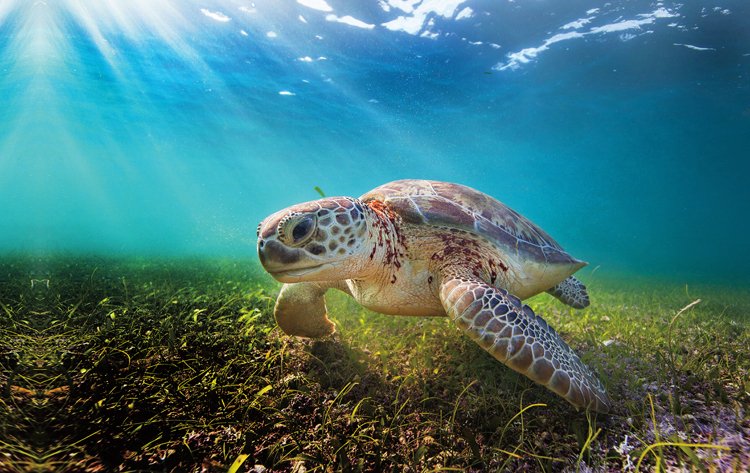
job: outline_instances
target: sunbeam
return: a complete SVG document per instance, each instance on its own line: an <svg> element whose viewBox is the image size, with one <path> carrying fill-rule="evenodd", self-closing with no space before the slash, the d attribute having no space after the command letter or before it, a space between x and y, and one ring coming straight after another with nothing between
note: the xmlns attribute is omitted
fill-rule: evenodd
<svg viewBox="0 0 750 473"><path fill-rule="evenodd" d="M699 158L680 159L652 144L643 148L620 131L643 119L628 92L637 76L658 85L668 79L679 96L693 83L708 84L725 72L741 82L746 54L734 41L721 48L701 41L701 30L686 28L688 16L742 34L732 9L708 10L696 15L679 3L558 11L554 24L527 22L531 6L498 4L490 6L461 0L354 2L208 0L204 1L72 0L24 2L0 1L0 120L0 197L2 249L226 253L252 255L254 228L260 218L277 208L314 197L316 185L329 193L356 195L383 182L401 177L420 177L465 182L491 195L507 188L506 202L525 213L535 212L564 235L600 235L621 251L593 250L602 261L631 266L616 255L627 252L651 260L640 245L645 228L661 228L672 242L692 227L686 207L708 220L725 193L743 195L746 185L725 165L703 166ZM647 139L686 147L683 156L702 148L701 156L717 152L698 137L707 132L728 154L743 141L735 131L747 116L746 110L722 112L743 102L729 97L730 86L712 95L699 114L686 110L650 120L677 124L691 116L712 117L688 137L667 135ZM645 203L659 198L659 185L676 171L684 182L705 182L706 196L678 190L683 206L668 211ZM714 258L705 250L693 251L687 243L657 252L663 266L701 267ZM619 205L641 214L647 224L627 226L629 234L614 234L604 220L582 218ZM630 56L618 56L626 46L670 58L672 65L646 73ZM577 54L600 58L587 63L609 79L600 81L562 64ZM607 156L618 156L623 179L606 185L601 136L606 136ZM566 207L590 228L569 225L565 215L545 204L557 192L567 198ZM638 200L619 201L614 191L627 192L635 179L643 185ZM609 105L591 105L591 91L603 91ZM666 216L682 215L675 226L663 227ZM723 265L739 269L739 263L726 255ZM708 95L690 94L694 107ZM736 57L731 74L722 61ZM688 251L695 257L693 262L678 258ZM722 216L725 227L736 225L729 216Z"/></svg>

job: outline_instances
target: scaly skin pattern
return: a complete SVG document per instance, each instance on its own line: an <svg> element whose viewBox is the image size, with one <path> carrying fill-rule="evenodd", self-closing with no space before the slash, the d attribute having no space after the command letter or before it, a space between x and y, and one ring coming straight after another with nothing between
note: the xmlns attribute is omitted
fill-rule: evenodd
<svg viewBox="0 0 750 473"><path fill-rule="evenodd" d="M445 273L440 291L441 300L449 317L476 342L496 358L511 368L553 391L577 407L589 408L601 412L609 411L611 403L602 384L594 374L552 328L527 305L523 305L520 300L503 289L495 288L460 269Z"/></svg>
<svg viewBox="0 0 750 473"><path fill-rule="evenodd" d="M577 309L582 309L588 307L590 303L587 291L585 285L575 277L571 276L563 281L547 291L547 292L566 304Z"/></svg>
<svg viewBox="0 0 750 473"><path fill-rule="evenodd" d="M262 263L273 274L276 269L287 271L306 267L312 259L318 262L343 261L355 254L364 243L368 225L365 222L365 208L358 200L347 197L335 197L296 205L271 215L258 225L258 248ZM314 220L314 231L298 246L291 240L293 232L293 224L306 216Z"/></svg>

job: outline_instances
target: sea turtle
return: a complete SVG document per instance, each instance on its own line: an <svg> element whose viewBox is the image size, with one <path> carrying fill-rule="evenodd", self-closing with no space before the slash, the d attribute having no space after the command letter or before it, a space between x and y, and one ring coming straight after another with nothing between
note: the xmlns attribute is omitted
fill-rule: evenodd
<svg viewBox="0 0 750 473"><path fill-rule="evenodd" d="M585 286L571 275L586 264L565 252L549 235L527 219L494 198L460 184L424 180L401 180L384 184L358 198L332 197L294 205L268 216L258 227L258 254L263 267L277 280L284 283L276 302L275 319L283 331L291 335L315 338L334 333L335 327L327 317L324 295L330 287L343 291L367 308L386 315L448 316L477 343L504 364L552 390L578 408L607 412L611 403L601 382L549 325L520 300L545 291L571 306L580 309L590 304Z"/></svg>

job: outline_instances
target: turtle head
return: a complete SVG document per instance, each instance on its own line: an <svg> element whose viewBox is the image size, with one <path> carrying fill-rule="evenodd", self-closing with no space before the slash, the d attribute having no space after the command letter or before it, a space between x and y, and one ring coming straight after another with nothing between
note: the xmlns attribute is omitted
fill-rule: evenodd
<svg viewBox="0 0 750 473"><path fill-rule="evenodd" d="M334 197L298 204L280 211L271 215L261 222L258 228L258 253L261 264L275 279L286 283L308 281L318 281L348 279L357 277L367 257L367 231L368 225L363 204L358 200L346 197Z"/></svg>

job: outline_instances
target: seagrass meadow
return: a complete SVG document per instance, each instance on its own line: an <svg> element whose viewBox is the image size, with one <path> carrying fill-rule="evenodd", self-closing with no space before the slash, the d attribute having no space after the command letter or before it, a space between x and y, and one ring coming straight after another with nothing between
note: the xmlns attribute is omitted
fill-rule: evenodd
<svg viewBox="0 0 750 473"><path fill-rule="evenodd" d="M13 257L0 263L0 386L0 472L197 471L746 471L750 465L750 375L750 300L744 292L721 287L671 285L660 281L601 280L595 272L582 276L589 285L593 306L577 312L544 295L530 301L603 378L615 403L614 411L605 417L578 412L564 401L500 364L443 318L396 318L367 312L342 294L329 295L330 314L339 329L333 337L314 341L285 336L274 324L272 310L278 286L252 260L37 257Z"/></svg>
<svg viewBox="0 0 750 473"><path fill-rule="evenodd" d="M95 472L586 472L750 472L750 17L750 1L550 0L0 0L0 473ZM446 306L423 287L464 277L458 255L488 273L484 295L535 288L552 283L558 244L570 257L589 263L574 275L587 286L592 305L577 311L545 293L523 300L597 373L613 402L608 415L582 411L494 359L447 317L402 317L375 314L335 289L325 296L336 333L315 340L289 336L280 329L273 311L282 286L263 267L281 279L296 271L326 279L344 274L354 286L387 268L401 269L398 290L383 290L364 302L385 312L437 313ZM399 206L358 198L389 182L407 178L465 185L496 199L540 228L495 219L501 204L446 198L450 205L427 207L408 232L395 232ZM477 239L434 238L419 225L439 221L448 226L465 210L457 232L490 232L479 216L496 226L510 250L539 243L541 276L505 275L514 258L467 247ZM392 219L374 235L333 225L323 214L286 220L277 212L323 196L351 203L362 222L368 209ZM347 266L268 264L289 240L322 261L326 252L368 251L372 272L354 274L363 261L347 256ZM443 262L439 272L412 265L413 260ZM540 380L550 366L526 365ZM465 295L448 289L454 309Z"/></svg>

